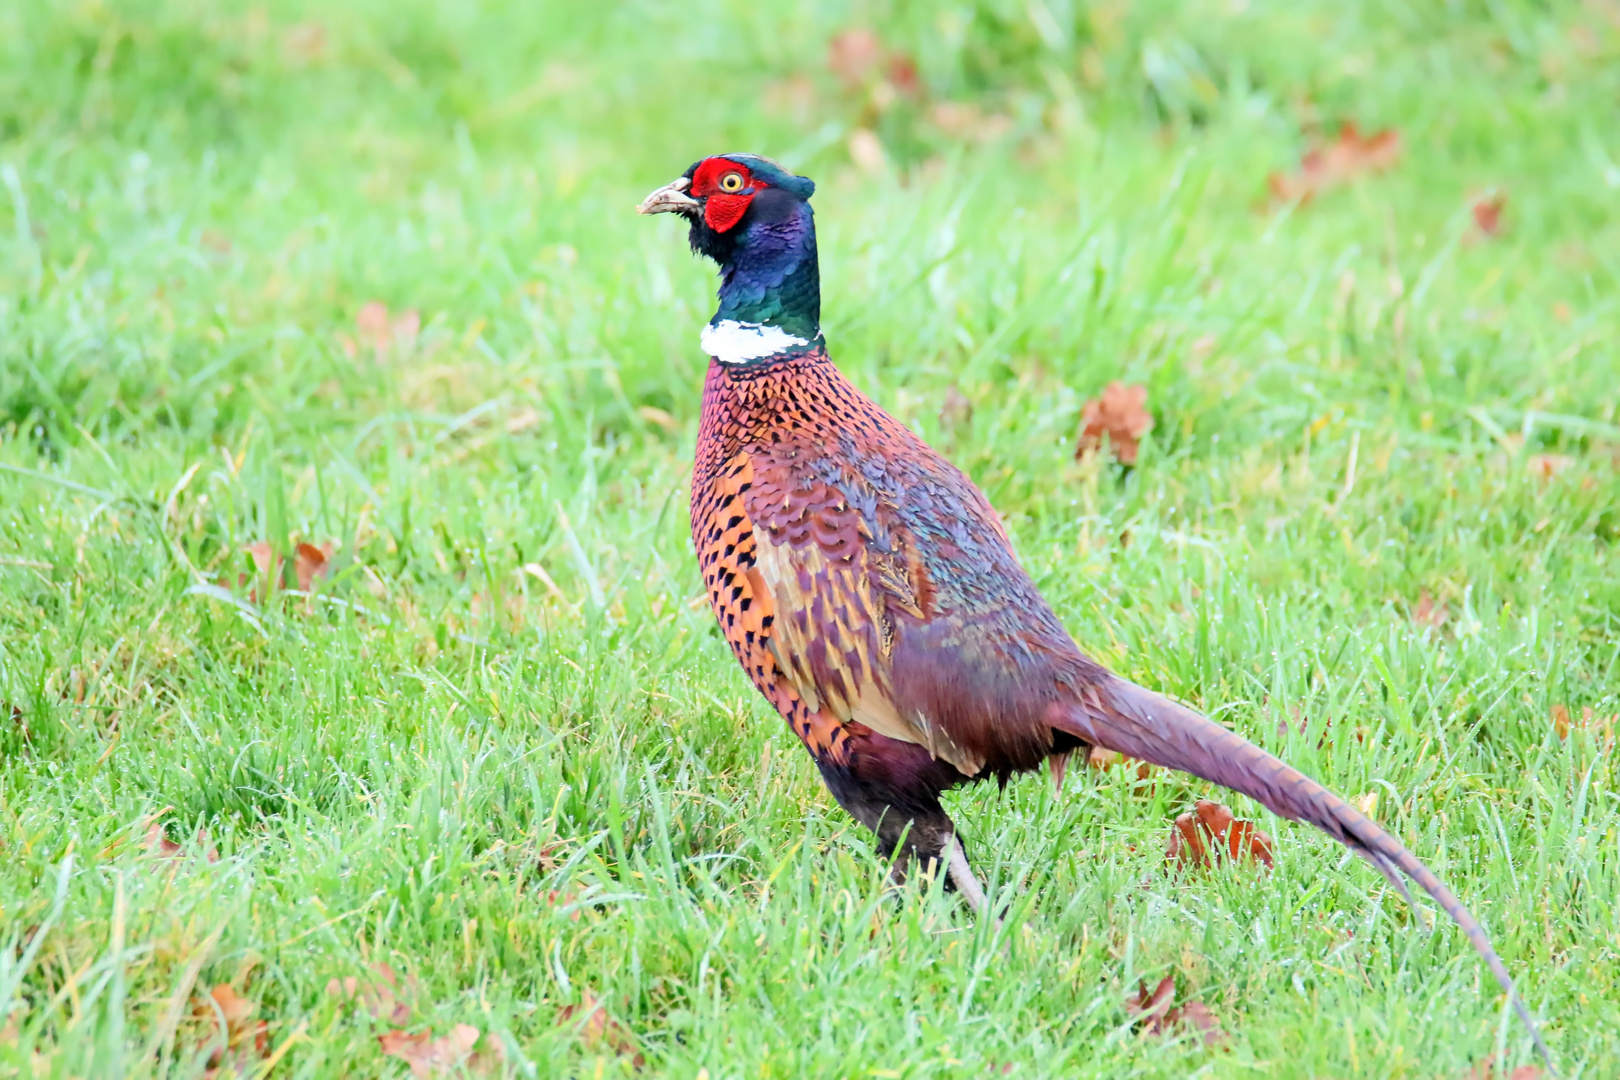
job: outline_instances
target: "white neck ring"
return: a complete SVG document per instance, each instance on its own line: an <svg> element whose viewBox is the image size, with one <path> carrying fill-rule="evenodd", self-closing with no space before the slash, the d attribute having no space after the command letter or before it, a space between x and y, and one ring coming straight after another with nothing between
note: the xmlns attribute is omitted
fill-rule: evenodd
<svg viewBox="0 0 1620 1080"><path fill-rule="evenodd" d="M700 338L702 347L713 359L722 364L739 364L776 355L792 349L808 345L809 341L791 334L776 326L743 322L728 319L705 325Z"/></svg>

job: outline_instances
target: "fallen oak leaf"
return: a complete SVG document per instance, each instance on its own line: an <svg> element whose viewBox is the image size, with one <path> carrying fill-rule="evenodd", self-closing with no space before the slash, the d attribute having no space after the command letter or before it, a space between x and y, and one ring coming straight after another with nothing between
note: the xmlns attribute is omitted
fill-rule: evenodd
<svg viewBox="0 0 1620 1080"><path fill-rule="evenodd" d="M829 70L848 90L858 88L882 63L885 50L882 41L872 30L865 28L851 28L835 34L828 43L826 64Z"/></svg>
<svg viewBox="0 0 1620 1080"><path fill-rule="evenodd" d="M1174 975L1170 974L1160 981L1150 994L1144 981L1139 982L1138 991L1127 997L1125 1005L1127 1014L1154 1035L1162 1033L1164 1021L1172 1005L1174 997Z"/></svg>
<svg viewBox="0 0 1620 1080"><path fill-rule="evenodd" d="M1207 800L1198 800L1194 810L1179 815L1174 821L1165 855L1166 860L1179 866L1210 868L1223 857L1235 861L1254 859L1269 868L1274 865L1271 838L1251 822L1237 819L1226 805Z"/></svg>
<svg viewBox="0 0 1620 1080"><path fill-rule="evenodd" d="M1146 1034L1160 1036L1172 1033L1176 1027L1186 1024L1195 1029L1206 1046L1212 1047L1226 1041L1226 1036L1213 1012L1201 1002L1195 1001L1178 1006L1173 1005L1175 980L1172 974L1166 976L1149 994L1144 981L1139 982L1138 990L1126 999L1126 1012Z"/></svg>
<svg viewBox="0 0 1620 1080"><path fill-rule="evenodd" d="M1491 1053L1469 1071L1467 1080L1541 1080L1544 1074L1540 1066L1530 1065L1518 1066L1510 1072L1500 1072L1495 1065L1495 1054Z"/></svg>
<svg viewBox="0 0 1620 1080"><path fill-rule="evenodd" d="M280 556L267 541L258 541L242 546L241 551L250 557L255 573L251 579L247 573L238 573L236 587L248 587L249 602L257 605L260 601L260 584L267 585L267 593L275 591L281 584L282 572ZM229 581L223 575L216 583L222 588L231 588Z"/></svg>
<svg viewBox="0 0 1620 1080"><path fill-rule="evenodd" d="M853 163L864 172L877 172L883 169L887 158L881 139L875 132L867 128L856 128L851 133L848 140L848 152Z"/></svg>
<svg viewBox="0 0 1620 1080"><path fill-rule="evenodd" d="M244 546L243 550L250 555L255 566L261 574L270 571L279 561L271 544L266 541L257 541Z"/></svg>
<svg viewBox="0 0 1620 1080"><path fill-rule="evenodd" d="M575 889L570 889L565 892L554 889L548 889L546 893L546 902L553 907L563 907L575 905L579 899L579 891ZM575 906L569 913L570 921L578 923L581 917L581 907Z"/></svg>
<svg viewBox="0 0 1620 1080"><path fill-rule="evenodd" d="M1268 181L1272 194L1281 202L1306 202L1325 191L1369 174L1388 170L1398 162L1402 151L1401 138L1395 130L1389 129L1364 137L1354 122L1347 121L1342 124L1334 141L1313 148L1302 155L1299 171L1292 175L1273 173Z"/></svg>
<svg viewBox="0 0 1620 1080"><path fill-rule="evenodd" d="M420 330L421 320L419 312L412 307L392 317L387 306L380 301L372 300L364 304L356 315L355 326L361 344L369 346L378 360L391 351L403 353L411 349ZM345 352L353 355L345 345Z"/></svg>
<svg viewBox="0 0 1620 1080"><path fill-rule="evenodd" d="M470 1058L480 1036L479 1030L471 1025L458 1022L446 1036L434 1038L430 1032L411 1033L401 1030L392 1030L377 1036L384 1054L405 1060L415 1077L427 1078L437 1074L445 1074L457 1069Z"/></svg>
<svg viewBox="0 0 1620 1080"><path fill-rule="evenodd" d="M630 1056L635 1068L639 1069L646 1063L633 1036L616 1020L609 1015L599 1000L589 991L583 991L580 1004L563 1006L558 1011L558 1025L577 1023L576 1033L588 1049L604 1048L622 1056Z"/></svg>
<svg viewBox="0 0 1620 1080"><path fill-rule="evenodd" d="M1252 859L1269 868L1274 866L1271 837L1249 820L1234 821L1226 837L1228 852L1232 860Z"/></svg>
<svg viewBox="0 0 1620 1080"><path fill-rule="evenodd" d="M206 1023L212 1021L214 1034L202 1044L209 1047L207 1077L224 1075L239 1076L252 1071L256 1062L266 1057L270 1053L268 1021L252 1019L259 1005L239 994L231 985L222 983L214 986L194 1010L197 1017ZM218 1026L223 1019L223 1030Z"/></svg>
<svg viewBox="0 0 1620 1080"><path fill-rule="evenodd" d="M287 56L298 65L307 65L318 61L325 55L327 44L327 32L322 24L315 22L300 22L289 27L281 34L281 46Z"/></svg>
<svg viewBox="0 0 1620 1080"><path fill-rule="evenodd" d="M240 995L234 988L227 984L217 984L210 992L210 996L217 1005L230 1030L237 1030L250 1018L257 1008L257 1004Z"/></svg>
<svg viewBox="0 0 1620 1080"><path fill-rule="evenodd" d="M885 72L885 80L900 94L909 97L920 97L924 90L919 74L917 63L912 57L904 53L892 52L889 57Z"/></svg>
<svg viewBox="0 0 1620 1080"><path fill-rule="evenodd" d="M1199 1001L1193 1001L1173 1009L1166 1020L1171 1023L1179 1021L1189 1024L1197 1031L1206 1046L1213 1047L1226 1042L1226 1036L1212 1010Z"/></svg>
<svg viewBox="0 0 1620 1080"><path fill-rule="evenodd" d="M1471 203L1470 209L1474 223L1479 233L1487 237L1495 237L1500 234L1502 213L1505 208L1506 196L1498 191L1492 191L1475 198Z"/></svg>
<svg viewBox="0 0 1620 1080"><path fill-rule="evenodd" d="M372 300L362 305L355 318L355 326L362 343L369 346L375 351L382 351L390 342L389 312L387 306L379 301Z"/></svg>
<svg viewBox="0 0 1620 1080"><path fill-rule="evenodd" d="M1574 457L1557 454L1534 454L1526 457L1526 468L1531 476L1544 482L1550 480L1574 464Z"/></svg>
<svg viewBox="0 0 1620 1080"><path fill-rule="evenodd" d="M155 816L148 821L144 832L142 842L143 849L159 858L176 858L184 854L184 846L169 839L160 816ZM198 830L196 837L198 845L208 863L216 863L220 860L217 847L209 843L208 829L204 828Z"/></svg>
<svg viewBox="0 0 1620 1080"><path fill-rule="evenodd" d="M249 600L255 604L261 603L260 584L265 585L265 599L286 585L284 560L281 553L269 542L260 540L243 546L241 550L250 556L256 574L250 586L248 574L238 574L237 588L249 586ZM335 543L329 539L318 546L302 541L295 545L291 562L298 589L308 593L317 579L330 576ZM231 587L226 578L222 577L216 582L222 589Z"/></svg>
<svg viewBox="0 0 1620 1080"><path fill-rule="evenodd" d="M1144 385L1127 385L1117 379L1106 386L1099 397L1085 402L1082 408L1082 425L1075 453L1076 460L1099 450L1106 435L1116 457L1122 464L1133 465L1137 462L1139 440L1154 427L1153 417L1145 408L1147 389Z"/></svg>
<svg viewBox="0 0 1620 1080"><path fill-rule="evenodd" d="M330 573L332 556L335 549L333 541L328 541L317 547L306 542L298 543L295 550L294 568L299 588L302 592L309 592L317 578L325 577Z"/></svg>
<svg viewBox="0 0 1620 1080"><path fill-rule="evenodd" d="M1411 613L1411 620L1416 624L1438 630L1447 620L1449 614L1447 606L1444 602L1437 605L1426 588L1421 590L1418 603Z"/></svg>
<svg viewBox="0 0 1620 1080"><path fill-rule="evenodd" d="M377 1021L394 1025L402 1025L410 1019L413 1010L395 993L401 989L397 975L389 965L380 962L371 967L379 981L363 983L354 976L330 979L325 988L328 995L347 1001L352 999ZM409 976L404 983L403 992L414 997L418 988L415 976Z"/></svg>
<svg viewBox="0 0 1620 1080"><path fill-rule="evenodd" d="M170 858L178 856L184 851L182 845L170 840L160 820L154 819L146 826L142 846L148 852L160 858Z"/></svg>
<svg viewBox="0 0 1620 1080"><path fill-rule="evenodd" d="M1597 715L1591 706L1582 706L1580 720L1574 720L1567 705L1555 704L1550 708L1550 718L1560 741L1566 741L1572 731L1588 731L1605 742L1605 750L1613 746L1615 728L1620 722L1620 713L1606 717Z"/></svg>

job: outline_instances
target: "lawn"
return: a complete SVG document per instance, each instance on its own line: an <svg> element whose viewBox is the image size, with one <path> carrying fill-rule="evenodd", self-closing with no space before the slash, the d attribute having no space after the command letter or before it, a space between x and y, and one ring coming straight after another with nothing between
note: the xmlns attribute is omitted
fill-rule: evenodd
<svg viewBox="0 0 1620 1080"><path fill-rule="evenodd" d="M1001 512L1023 561L1083 647L1127 676L1196 704L1366 807L1450 883L1486 924L1569 1078L1620 1076L1620 46L1620 6L1555 2L1125 2L536 4L507 0L26 0L0 9L0 1076L401 1075L761 1077L1500 1077L1535 1060L1528 1038L1462 934L1323 836L1186 776L1075 768L1058 794L1044 773L947 797L981 868L1014 905L1005 922L977 922L935 881L891 891L869 837L831 801L804 752L735 665L703 602L685 512L714 279L670 218L637 218L636 201L707 153L758 151L817 179L826 337L848 375L972 475ZM1213 796L1276 837L1276 868L1173 874L1163 863L1173 818ZM1083 404L1114 380L1145 387L1155 425L1134 466L1074 453ZM1133 1025L1126 995L1167 977L1219 1020L1223 1043ZM1302 156L1340 142L1345 122L1399 145L1301 200Z"/></svg>

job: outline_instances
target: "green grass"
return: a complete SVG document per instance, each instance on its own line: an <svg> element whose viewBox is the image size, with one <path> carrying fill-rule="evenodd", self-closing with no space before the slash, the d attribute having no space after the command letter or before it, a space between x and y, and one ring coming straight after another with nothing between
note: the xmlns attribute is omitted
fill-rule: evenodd
<svg viewBox="0 0 1620 1080"><path fill-rule="evenodd" d="M1318 834L1231 800L1279 838L1276 871L1172 879L1160 860L1171 817L1214 789L1186 778L1074 775L1058 799L1044 775L949 796L984 871L1018 903L1005 924L977 923L935 885L890 896L869 839L834 806L796 742L747 684L701 607L684 512L713 279L669 220L636 218L634 202L708 152L767 152L817 179L828 340L851 377L970 472L1002 512L1025 563L1082 645L1126 675L1199 704L1347 795L1379 794L1378 815L1481 915L1570 1077L1620 1074L1620 752L1589 731L1556 737L1550 707L1620 713L1620 130L1620 18L1609 3L1229 3L904 5L567 4L273 0L257 8L196 0L45 0L0 8L0 1011L0 1076L199 1076L216 1041L207 988L226 983L257 1005L267 1044L231 1061L286 1076L405 1075L375 1037L391 1026L325 989L384 962L409 981L407 1030L494 1032L512 1076L627 1076L635 1064L560 1012L594 994L638 1043L647 1076L1461 1077L1492 1051L1528 1063L1530 1045L1460 933L1414 914L1373 871ZM1266 207L1266 177L1343 119L1403 133L1401 165L1297 208ZM1115 377L1147 384L1157 427L1137 469L1071 459L1081 403ZM880 106L827 73L826 40L865 24L914 57L926 98ZM1132 1031L1125 994L1170 972L1231 1034L1225 1051ZM264 594L245 546L336 541L335 571L316 598ZM420 333L379 353L357 340L356 315L370 300L420 312ZM1478 236L1468 200L1490 187L1507 195L1501 236ZM888 164L862 172L846 149L856 124L878 132ZM934 122L940 100L976 106L982 142ZM971 421L947 427L939 408L954 385L974 403ZM1449 616L1437 632L1411 621L1425 590ZM148 851L154 814L182 854ZM1570 459L1552 478L1533 475L1538 453Z"/></svg>

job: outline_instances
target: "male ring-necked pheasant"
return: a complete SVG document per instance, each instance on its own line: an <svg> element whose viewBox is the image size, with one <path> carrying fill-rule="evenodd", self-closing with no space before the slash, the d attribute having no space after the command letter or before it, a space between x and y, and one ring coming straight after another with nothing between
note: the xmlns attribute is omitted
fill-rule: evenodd
<svg viewBox="0 0 1620 1080"><path fill-rule="evenodd" d="M639 213L677 213L689 221L691 247L720 265L719 308L700 338L709 357L691 495L693 540L715 615L740 664L810 752L833 796L898 859L934 860L977 912L985 898L939 795L959 784L1031 770L1042 762L1099 747L1198 776L1251 796L1283 817L1313 824L1367 859L1405 895L1402 871L1423 887L1460 926L1503 986L1546 1057L1539 1033L1480 924L1435 875L1396 839L1341 798L1237 734L1177 703L1116 676L1083 654L1018 563L995 511L968 478L860 392L831 362L820 329L819 273L809 180L753 154L706 157L643 201Z"/></svg>

